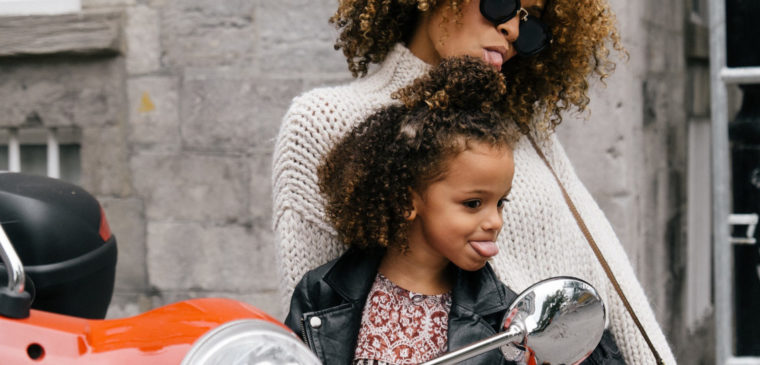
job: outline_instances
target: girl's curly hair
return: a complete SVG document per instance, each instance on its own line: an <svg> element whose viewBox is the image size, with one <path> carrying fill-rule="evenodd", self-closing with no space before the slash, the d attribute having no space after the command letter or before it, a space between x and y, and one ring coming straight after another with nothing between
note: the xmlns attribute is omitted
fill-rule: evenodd
<svg viewBox="0 0 760 365"><path fill-rule="evenodd" d="M319 185L326 202L326 214L344 243L361 247L397 245L403 249L407 249L406 232L409 222L406 217L412 208L412 191L422 193L430 183L445 174L448 160L468 148L468 143L477 142L508 149L521 136L515 125L493 106L506 92L504 78L498 71L480 60L469 57L447 59L411 85L394 94L403 104L388 106L374 113L340 140L326 157L318 169Z"/></svg>
<svg viewBox="0 0 760 365"><path fill-rule="evenodd" d="M587 77L593 73L603 80L615 69L615 63L609 58L612 49L626 55L616 28L616 20L606 0L549 0L541 18L548 26L553 35L553 43L546 49L534 57L516 57L505 64L503 71L506 77L508 89L501 102L518 123L532 129L551 130L562 122L561 112L573 109L583 113L589 102ZM341 31L334 47L342 50L347 59L349 69L355 77L364 76L370 63L381 63L397 42L407 42L412 34L420 12L430 10L440 6L448 6L453 18L448 21L459 21L464 3L475 0L341 0L338 9L329 21Z"/></svg>

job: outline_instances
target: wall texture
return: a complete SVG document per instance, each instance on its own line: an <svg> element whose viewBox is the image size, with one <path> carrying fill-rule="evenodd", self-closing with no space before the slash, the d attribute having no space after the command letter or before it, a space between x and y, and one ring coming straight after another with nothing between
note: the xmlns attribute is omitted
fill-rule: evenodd
<svg viewBox="0 0 760 365"><path fill-rule="evenodd" d="M84 1L84 8L124 10L125 115L123 139L128 156L124 170L129 172L130 193L123 196L104 195L106 209L122 248L116 295L109 316L115 317L138 313L150 308L189 297L224 296L250 302L280 317L284 315L278 306L271 220L270 168L273 145L280 119L294 96L317 85L348 80L341 56L332 50L333 31L326 21L334 5L328 1L222 1Z"/></svg>
<svg viewBox="0 0 760 365"><path fill-rule="evenodd" d="M293 97L316 86L350 80L343 57L331 47L336 33L327 22L336 5L336 0L82 0L84 14L112 13L119 30L117 53L104 52L86 55L54 52L0 58L0 126L24 126L35 112L44 125L73 125L82 129L82 185L101 200L120 245L116 290L108 317L133 315L170 302L192 297L221 296L244 300L282 318L278 305L271 214L270 170L272 149L281 118ZM710 356L709 346L684 348L690 343L712 343L709 326L688 330L682 314L685 237L687 120L692 111L694 64L688 62L684 45L693 31L686 27L688 11L684 0L636 1L612 0L629 58L620 60L616 73L603 83L595 80L590 113L568 116L558 132L579 174L613 224L627 250L658 317L683 363Z"/></svg>

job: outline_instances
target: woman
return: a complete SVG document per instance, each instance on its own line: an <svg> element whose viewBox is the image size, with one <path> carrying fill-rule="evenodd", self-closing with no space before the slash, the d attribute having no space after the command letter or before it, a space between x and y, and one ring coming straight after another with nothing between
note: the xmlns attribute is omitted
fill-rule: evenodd
<svg viewBox="0 0 760 365"><path fill-rule="evenodd" d="M502 68L508 88L502 104L536 143L537 150L526 137L515 145L514 157L517 168L509 205L505 209L503 231L498 243L503 253L492 260L496 273L506 285L518 291L541 279L561 275L572 275L588 281L602 293L608 306L611 330L628 364L655 364L651 350L629 315L577 224L552 173L539 155L541 151L563 185L610 265L622 289L660 356L668 365L676 362L621 245L605 216L576 175L564 151L552 131L562 120L560 113L568 109L584 110L588 103L588 76L593 75L603 78L613 69L608 44L615 50L622 51L613 16L605 0L523 0L521 5L532 18L540 17L552 35L553 42L533 57L516 56L521 20L527 18L522 10L515 16L494 17L487 6L510 1L488 0L396 0L343 0L331 20L341 31L335 47L343 50L351 71L358 79L347 85L313 90L295 99L284 119L275 149L273 173L274 223L284 299L289 298L296 283L306 272L340 255L344 249L331 226L325 221L323 203L317 184L316 167L338 139L378 108L394 102L390 94L426 73L430 67L444 57L470 55ZM379 62L379 69L368 75L368 66Z"/></svg>

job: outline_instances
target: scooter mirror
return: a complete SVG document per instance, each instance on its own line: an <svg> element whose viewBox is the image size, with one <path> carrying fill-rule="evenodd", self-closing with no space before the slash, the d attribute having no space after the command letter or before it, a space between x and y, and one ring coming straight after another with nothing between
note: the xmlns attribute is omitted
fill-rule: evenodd
<svg viewBox="0 0 760 365"><path fill-rule="evenodd" d="M520 342L513 342L517 347L524 350L526 358L534 355L536 364L575 364L586 358L600 342L606 322L606 313L603 301L594 288L586 282L576 278L566 277L558 277L539 282L522 292L511 306L504 324L504 329L515 326L521 327L525 338Z"/></svg>
<svg viewBox="0 0 760 365"><path fill-rule="evenodd" d="M511 304L503 321L505 331L493 336L444 355L424 364L454 364L476 356L484 352L500 347L505 356L519 351L526 363L550 365L579 363L591 354L600 341L603 333L606 321L606 313L604 303L594 288L585 281L571 277L555 277L538 282L525 290Z"/></svg>

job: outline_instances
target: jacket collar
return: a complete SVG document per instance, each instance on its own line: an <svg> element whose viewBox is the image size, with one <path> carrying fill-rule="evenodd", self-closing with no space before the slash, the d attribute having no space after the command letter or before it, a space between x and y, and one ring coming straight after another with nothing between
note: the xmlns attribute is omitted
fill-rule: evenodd
<svg viewBox="0 0 760 365"><path fill-rule="evenodd" d="M385 251L384 249L370 249L362 250L351 247L346 253L332 263L322 279L345 300L351 302L359 302L363 305L374 281L381 260ZM456 279L452 292L453 310L478 313L480 315L488 315L506 309L509 304L510 298L506 298L499 282L489 263L483 269L472 272L465 271L457 268Z"/></svg>
<svg viewBox="0 0 760 365"><path fill-rule="evenodd" d="M483 268L477 271L468 271L457 269L457 277L452 294L452 305L455 307L464 311L471 311L483 316L505 310L514 298L507 298L503 289L503 285L496 277L495 273L488 262Z"/></svg>
<svg viewBox="0 0 760 365"><path fill-rule="evenodd" d="M384 249L366 249L364 250L351 247L347 252L331 263L323 279L328 285L346 301L355 302L365 300L373 283L381 260L385 251Z"/></svg>

